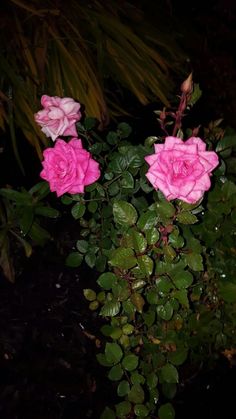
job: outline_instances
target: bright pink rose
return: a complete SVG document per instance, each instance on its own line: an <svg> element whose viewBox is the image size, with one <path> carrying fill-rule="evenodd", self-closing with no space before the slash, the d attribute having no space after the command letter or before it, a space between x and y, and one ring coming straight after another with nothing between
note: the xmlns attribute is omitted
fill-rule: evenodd
<svg viewBox="0 0 236 419"><path fill-rule="evenodd" d="M67 192L73 194L84 192L84 187L95 182L100 176L99 164L94 160L92 158L90 153L83 148L81 140L77 138L73 138L68 143L61 139L57 140L53 148L47 148L43 153L44 159L42 163L43 169L40 174L41 177L49 182L50 189L53 193L55 191L58 197Z"/></svg>
<svg viewBox="0 0 236 419"><path fill-rule="evenodd" d="M192 137L184 142L179 138L168 136L163 144L155 144L155 154L144 157L150 167L146 175L149 180L155 189L160 189L168 201L176 198L191 204L197 202L211 186L210 179L211 172L219 163L218 157L216 153L212 151L206 151L206 145L200 138Z"/></svg>
<svg viewBox="0 0 236 419"><path fill-rule="evenodd" d="M75 124L81 117L80 108L80 104L76 102L71 98L61 98L56 96L52 97L45 95L43 95L41 99L41 103L44 109L37 112L34 116L36 122L42 127L42 131L47 137L51 137L54 142L59 135L67 136L77 136L77 133Z"/></svg>

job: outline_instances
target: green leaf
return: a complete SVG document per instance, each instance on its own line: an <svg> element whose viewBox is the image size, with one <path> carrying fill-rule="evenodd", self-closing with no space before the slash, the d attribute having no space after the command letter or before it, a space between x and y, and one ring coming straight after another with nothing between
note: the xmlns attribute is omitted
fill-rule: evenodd
<svg viewBox="0 0 236 419"><path fill-rule="evenodd" d="M151 229L157 224L158 220L158 216L157 216L155 211L147 211L147 212L142 214L139 219L137 225L138 228L143 231L149 230Z"/></svg>
<svg viewBox="0 0 236 419"><path fill-rule="evenodd" d="M172 262L173 258L174 260L176 256L176 253L173 247L169 245L164 245L163 248L163 252L165 257L165 261L168 262Z"/></svg>
<svg viewBox="0 0 236 419"><path fill-rule="evenodd" d="M155 203L155 207L158 215L160 215L161 218L170 218L174 216L176 210L173 204L166 200L162 200L160 201Z"/></svg>
<svg viewBox="0 0 236 419"><path fill-rule="evenodd" d="M108 374L108 378L112 381L118 381L122 378L123 374L123 369L122 369L120 364L113 366L109 372Z"/></svg>
<svg viewBox="0 0 236 419"><path fill-rule="evenodd" d="M121 187L125 189L130 188L134 188L134 179L131 173L127 171L125 171L122 176L120 183Z"/></svg>
<svg viewBox="0 0 236 419"><path fill-rule="evenodd" d="M150 229L145 232L148 245L152 245L156 244L159 239L160 235L158 230L154 227Z"/></svg>
<svg viewBox="0 0 236 419"><path fill-rule="evenodd" d="M188 211L182 211L184 212L180 212L177 216L177 220L182 224L195 224L198 220L198 219L195 215Z"/></svg>
<svg viewBox="0 0 236 419"><path fill-rule="evenodd" d="M196 253L190 253L185 255L185 258L188 265L193 271L202 271L204 270L203 263L203 259L201 255Z"/></svg>
<svg viewBox="0 0 236 419"><path fill-rule="evenodd" d="M128 371L132 371L136 369L138 365L139 361L139 357L133 354L130 354L125 356L122 362L122 366Z"/></svg>
<svg viewBox="0 0 236 419"><path fill-rule="evenodd" d="M62 197L61 195L61 202L65 205L69 205L73 203L73 201L72 197L67 195L63 195Z"/></svg>
<svg viewBox="0 0 236 419"><path fill-rule="evenodd" d="M48 182L44 181L42 181L33 186L28 192L30 193L28 194L34 195L34 199L36 198L37 201L41 200L47 196L50 192L49 186Z"/></svg>
<svg viewBox="0 0 236 419"><path fill-rule="evenodd" d="M202 92L199 86L199 84L195 83L194 82L193 91L191 94L191 98L190 96L188 103L189 106L193 106L201 97L202 96ZM173 419L174 417L175 416L172 416L168 417L160 417L160 419Z"/></svg>
<svg viewBox="0 0 236 419"><path fill-rule="evenodd" d="M187 290L185 289L180 289L182 290L178 290L172 293L173 297L177 299L182 306L186 308L189 308L189 303Z"/></svg>
<svg viewBox="0 0 236 419"><path fill-rule="evenodd" d="M163 296L163 294L167 294L169 293L172 288L173 290L173 285L169 278L170 277L164 276L160 277L159 277L156 282L157 289L161 296Z"/></svg>
<svg viewBox="0 0 236 419"><path fill-rule="evenodd" d="M161 374L163 379L168 383L178 383L179 379L178 376L178 372L174 365L168 363L162 367L161 370Z"/></svg>
<svg viewBox="0 0 236 419"><path fill-rule="evenodd" d="M17 239L21 244L24 248L25 254L27 258L31 256L32 255L32 251L33 251L32 247L26 240L21 237L17 235L16 234L17 238Z"/></svg>
<svg viewBox="0 0 236 419"><path fill-rule="evenodd" d="M116 419L116 416L113 410L107 407L106 407L103 412L101 416L100 415L100 419Z"/></svg>
<svg viewBox="0 0 236 419"><path fill-rule="evenodd" d="M32 203L32 199L31 195L27 192L19 192L15 190L8 188L1 188L0 191L0 195L10 200L15 202L17 204L23 205L21 204L27 204L25 205Z"/></svg>
<svg viewBox="0 0 236 419"><path fill-rule="evenodd" d="M89 308L92 312L93 311L97 310L99 306L99 302L96 300L95 300L91 302L90 301Z"/></svg>
<svg viewBox="0 0 236 419"><path fill-rule="evenodd" d="M230 303L235 303L236 301L236 284L235 284L231 282L228 282L224 283L220 283L219 292L220 296L222 297L225 302Z"/></svg>
<svg viewBox="0 0 236 419"><path fill-rule="evenodd" d="M168 243L175 248L182 248L184 245L184 239L183 237L179 235L179 233L178 229L174 229L172 233L168 235Z"/></svg>
<svg viewBox="0 0 236 419"><path fill-rule="evenodd" d="M77 252L71 252L67 257L65 262L66 266L72 267L76 267L80 266L83 260L83 255Z"/></svg>
<svg viewBox="0 0 236 419"><path fill-rule="evenodd" d="M158 415L159 419L174 419L175 417L175 412L173 406L169 403L165 403L167 404L163 404L158 410Z"/></svg>
<svg viewBox="0 0 236 419"><path fill-rule="evenodd" d="M184 289L189 287L193 282L193 277L191 273L187 271L177 271L172 273L171 272L171 277L175 285L178 289Z"/></svg>
<svg viewBox="0 0 236 419"><path fill-rule="evenodd" d="M118 396L122 397L126 396L129 392L130 390L130 386L128 381L123 380L123 381L120 382L118 386L117 391Z"/></svg>
<svg viewBox="0 0 236 419"><path fill-rule="evenodd" d="M117 130L118 136L119 134L121 138L125 138L129 137L130 133L131 135L132 129L129 124L128 124L124 122L118 124Z"/></svg>
<svg viewBox="0 0 236 419"><path fill-rule="evenodd" d="M36 206L35 209L35 214L50 218L58 218L60 214L59 211L51 207L41 206Z"/></svg>
<svg viewBox="0 0 236 419"><path fill-rule="evenodd" d="M51 237L47 230L46 230L39 225L38 223L34 222L33 223L28 233L28 234L34 242L40 245L40 246L44 246L45 244Z"/></svg>
<svg viewBox="0 0 236 419"><path fill-rule="evenodd" d="M144 418L148 416L149 412L149 411L145 405L141 404L136 404L134 407L134 412L137 417L141 417Z"/></svg>
<svg viewBox="0 0 236 419"><path fill-rule="evenodd" d="M141 313L142 313L144 304L145 304L145 300L143 299L142 295L136 292L136 293L131 294L131 295L130 299L132 303L135 307L138 312Z"/></svg>
<svg viewBox="0 0 236 419"><path fill-rule="evenodd" d="M109 133L108 133L106 138L108 143L112 145L113 145L117 144L118 140L118 134L114 131L109 131Z"/></svg>
<svg viewBox="0 0 236 419"><path fill-rule="evenodd" d="M101 254L97 256L95 264L95 267L98 272L104 272L105 268L106 270L107 261L107 257L103 254Z"/></svg>
<svg viewBox="0 0 236 419"><path fill-rule="evenodd" d="M86 253L87 252L89 247L89 243L85 240L79 240L76 242L76 246L79 252L84 253Z"/></svg>
<svg viewBox="0 0 236 419"><path fill-rule="evenodd" d="M125 418L130 412L132 407L130 402L128 401L124 401L120 403L115 405L116 409L116 411L117 417L121 418Z"/></svg>
<svg viewBox="0 0 236 419"><path fill-rule="evenodd" d="M88 254L87 252L85 256L85 261L90 268L93 268L95 265L96 259L96 255L92 252L92 248L90 252L89 250Z"/></svg>
<svg viewBox="0 0 236 419"><path fill-rule="evenodd" d="M79 203L77 203L72 207L71 211L72 215L75 219L79 219L79 218L83 217L83 216L85 212L86 208L84 204L77 202Z"/></svg>
<svg viewBox="0 0 236 419"><path fill-rule="evenodd" d="M95 214L98 208L98 203L96 201L92 201L88 203L88 211L94 214L94 212Z"/></svg>
<svg viewBox="0 0 236 419"><path fill-rule="evenodd" d="M152 389L156 387L158 382L158 378L155 372L151 372L151 373L147 375L147 380L146 378L147 386L150 388L148 389Z"/></svg>
<svg viewBox="0 0 236 419"><path fill-rule="evenodd" d="M162 392L165 397L169 399L173 399L175 397L177 390L177 385L174 383L169 383L163 382L161 385L162 389Z"/></svg>
<svg viewBox="0 0 236 419"><path fill-rule="evenodd" d="M128 397L129 401L133 403L137 403L140 404L144 402L144 399L145 397L143 389L140 384L134 384L131 388L129 394L128 392Z"/></svg>
<svg viewBox="0 0 236 419"><path fill-rule="evenodd" d="M117 278L115 274L111 272L106 272L99 276L97 282L101 287L102 288L106 290L110 290L115 283L117 282Z"/></svg>
<svg viewBox="0 0 236 419"><path fill-rule="evenodd" d="M108 190L109 195L113 197L114 196L118 194L119 192L120 194L120 185L118 181L119 180L115 181L109 185Z"/></svg>
<svg viewBox="0 0 236 419"><path fill-rule="evenodd" d="M136 253L142 253L146 250L147 244L147 242L145 238L141 232L138 232L134 230L133 229L130 233L132 238L133 246L134 249Z"/></svg>
<svg viewBox="0 0 236 419"><path fill-rule="evenodd" d="M236 184L234 182L230 181L227 181L223 184L222 189L222 193L223 197L225 200L229 200L232 195L236 193Z"/></svg>
<svg viewBox="0 0 236 419"><path fill-rule="evenodd" d="M109 167L109 171L110 170L116 174L123 174L124 171L127 170L127 165L128 167L127 160L126 156L123 156L117 153L109 164L108 169Z"/></svg>
<svg viewBox="0 0 236 419"><path fill-rule="evenodd" d="M168 301L163 305L158 305L157 308L157 313L159 317L166 321L170 320L173 314L173 308L170 302Z"/></svg>
<svg viewBox="0 0 236 419"><path fill-rule="evenodd" d="M135 372L131 373L131 383L134 384L143 384L145 383L145 379L143 375L139 374L137 371L133 371Z"/></svg>
<svg viewBox="0 0 236 419"><path fill-rule="evenodd" d="M169 352L168 355L168 360L173 364L177 366L181 365L186 361L188 354L188 350L186 349L177 349L177 350L173 352Z"/></svg>
<svg viewBox="0 0 236 419"><path fill-rule="evenodd" d="M236 135L225 135L218 143L216 147L216 152L219 153L220 153L225 150L234 146L236 146Z"/></svg>
<svg viewBox="0 0 236 419"><path fill-rule="evenodd" d="M131 226L135 224L137 220L138 215L136 210L133 205L125 201L115 201L113 205L113 211L114 219L117 224L119 224L127 226Z"/></svg>
<svg viewBox="0 0 236 419"><path fill-rule="evenodd" d="M134 282L132 282L131 286L133 291L136 291L142 288L146 285L146 281L145 281L141 279L139 279L135 280Z"/></svg>
<svg viewBox="0 0 236 419"><path fill-rule="evenodd" d="M157 292L157 289L155 288L150 288L147 292L146 294L146 298L149 304L153 304L155 305L157 304L159 300L159 296Z"/></svg>
<svg viewBox="0 0 236 419"><path fill-rule="evenodd" d="M125 324L122 328L122 330L123 334L127 335L131 335L134 331L134 326L131 324Z"/></svg>
<svg viewBox="0 0 236 419"><path fill-rule="evenodd" d="M150 327L154 324L156 316L156 314L154 310L151 309L145 313L142 314L145 324L149 327Z"/></svg>
<svg viewBox="0 0 236 419"><path fill-rule="evenodd" d="M114 301L107 301L102 308L100 312L100 316L101 315L104 317L113 317L117 315L119 313L120 309L120 302Z"/></svg>
<svg viewBox="0 0 236 419"><path fill-rule="evenodd" d="M19 220L19 224L21 229L24 236L28 234L32 226L34 219L34 215L33 208L31 207L25 207L24 206L23 211L20 211Z"/></svg>
<svg viewBox="0 0 236 419"><path fill-rule="evenodd" d="M134 253L133 249L129 248L119 248L114 251L113 250L112 256L110 260L110 265L118 267L122 269L129 269L133 267L137 264L137 260L135 256L134 257Z"/></svg>
<svg viewBox="0 0 236 419"><path fill-rule="evenodd" d="M105 355L106 354L100 353L96 355L97 361L98 361L100 365L107 367L111 367L112 363L108 362Z"/></svg>
<svg viewBox="0 0 236 419"><path fill-rule="evenodd" d="M85 117L84 121L84 125L85 129L89 131L90 130L96 127L96 126L98 122L96 118L92 117Z"/></svg>
<svg viewBox="0 0 236 419"><path fill-rule="evenodd" d="M141 177L140 182L140 186L144 193L147 194L152 191L153 191L153 186L147 181L146 177Z"/></svg>
<svg viewBox="0 0 236 419"><path fill-rule="evenodd" d="M138 265L142 273L147 277L151 276L153 271L154 265L154 263L152 259L147 255L141 255L143 256L138 256L137 261L138 261Z"/></svg>
<svg viewBox="0 0 236 419"><path fill-rule="evenodd" d="M146 138L144 143L145 147L152 147L152 146L156 141L157 143L158 137L154 136L150 136Z"/></svg>
<svg viewBox="0 0 236 419"><path fill-rule="evenodd" d="M84 288L83 293L85 297L88 301L92 301L96 300L96 294L94 290L90 289L85 289Z"/></svg>
<svg viewBox="0 0 236 419"><path fill-rule="evenodd" d="M108 362L114 364L118 364L123 356L123 352L120 346L116 343L106 343L105 350L105 355Z"/></svg>

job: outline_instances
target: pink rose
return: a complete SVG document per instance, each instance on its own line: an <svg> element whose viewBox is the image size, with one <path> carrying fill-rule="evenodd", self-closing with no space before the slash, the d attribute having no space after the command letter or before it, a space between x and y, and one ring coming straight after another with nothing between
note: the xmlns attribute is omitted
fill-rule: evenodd
<svg viewBox="0 0 236 419"><path fill-rule="evenodd" d="M211 186L210 177L212 171L219 163L218 157L216 153L212 151L206 151L206 145L200 138L194 137L189 138L185 143L179 138L168 136L163 144L155 144L155 154L144 157L150 167L146 175L149 180L155 189L160 189L168 201L177 198L191 204L197 202Z"/></svg>
<svg viewBox="0 0 236 419"><path fill-rule="evenodd" d="M47 148L43 153L44 159L42 163L43 169L40 174L41 177L49 182L50 189L53 193L55 191L58 197L67 192L73 194L84 192L84 187L95 182L100 176L99 164L94 160L92 158L90 153L83 148L81 140L77 138L73 138L68 143L61 139L57 140L53 148Z"/></svg>
<svg viewBox="0 0 236 419"><path fill-rule="evenodd" d="M43 95L41 99L41 103L44 109L37 112L34 116L36 122L42 127L42 131L47 137L51 137L54 142L59 135L67 136L77 136L76 126L75 125L76 121L80 120L81 116L80 110L80 104L76 102L71 98L61 98L56 96L52 97L45 95Z"/></svg>

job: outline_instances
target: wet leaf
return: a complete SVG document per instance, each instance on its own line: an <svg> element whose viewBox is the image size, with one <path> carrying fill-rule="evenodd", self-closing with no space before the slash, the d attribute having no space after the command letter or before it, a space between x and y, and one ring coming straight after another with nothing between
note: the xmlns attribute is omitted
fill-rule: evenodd
<svg viewBox="0 0 236 419"><path fill-rule="evenodd" d="M122 362L122 366L128 371L132 371L136 369L138 365L139 361L139 359L136 355L132 354L130 354L125 356Z"/></svg>
<svg viewBox="0 0 236 419"><path fill-rule="evenodd" d="M142 388L140 384L134 384L131 388L130 392L128 394L128 398L130 402L135 403L143 403L145 397L143 388Z"/></svg>
<svg viewBox="0 0 236 419"><path fill-rule="evenodd" d="M110 265L118 267L122 269L129 269L133 267L137 264L137 260L135 256L134 257L134 253L133 249L129 248L119 248L114 251L113 250L112 256L110 260Z"/></svg>
<svg viewBox="0 0 236 419"><path fill-rule="evenodd" d="M106 358L109 363L115 364L119 363L121 359L123 356L123 352L120 346L116 343L106 343L105 350L105 354Z"/></svg>
<svg viewBox="0 0 236 419"><path fill-rule="evenodd" d="M102 288L106 290L110 290L114 284L115 283L117 282L117 278L115 274L111 272L106 272L99 276L97 282Z"/></svg>
<svg viewBox="0 0 236 419"><path fill-rule="evenodd" d="M104 317L113 317L117 315L119 313L120 309L120 302L114 301L107 301L102 308L100 312L100 316L101 315Z"/></svg>
<svg viewBox="0 0 236 419"><path fill-rule="evenodd" d="M174 419L175 417L175 412L173 406L169 403L165 403L167 404L163 404L158 410L158 413L159 419Z"/></svg>
<svg viewBox="0 0 236 419"><path fill-rule="evenodd" d="M83 255L77 252L71 252L67 257L65 262L66 266L72 267L76 267L80 266L83 260Z"/></svg>
<svg viewBox="0 0 236 419"><path fill-rule="evenodd" d="M122 378L123 374L123 369L122 369L120 364L113 366L109 372L108 374L108 378L112 381L118 381Z"/></svg>
<svg viewBox="0 0 236 419"><path fill-rule="evenodd" d="M118 396L123 397L128 394L130 390L130 386L128 381L123 380L123 381L120 382L118 386L117 391Z"/></svg>
<svg viewBox="0 0 236 419"><path fill-rule="evenodd" d="M113 211L114 219L117 224L119 224L127 226L131 226L135 224L138 216L137 212L133 205L125 201L115 201L113 205Z"/></svg>
<svg viewBox="0 0 236 419"><path fill-rule="evenodd" d="M157 308L157 313L159 317L166 321L170 320L173 314L173 308L170 302L168 301L163 305L158 305Z"/></svg>
<svg viewBox="0 0 236 419"><path fill-rule="evenodd" d="M161 370L161 374L163 379L168 383L178 383L179 378L178 377L178 372L174 365L168 363L162 367Z"/></svg>

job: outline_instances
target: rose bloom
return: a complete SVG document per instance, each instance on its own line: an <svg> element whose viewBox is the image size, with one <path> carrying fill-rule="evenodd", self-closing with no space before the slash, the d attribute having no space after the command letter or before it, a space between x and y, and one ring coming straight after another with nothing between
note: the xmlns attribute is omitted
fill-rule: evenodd
<svg viewBox="0 0 236 419"><path fill-rule="evenodd" d="M76 102L71 98L61 98L56 96L52 97L45 95L43 95L41 99L41 103L44 109L37 112L34 116L35 120L41 127L42 132L48 137L51 137L54 142L58 136L66 136L77 136L77 133L75 124L81 117L80 108L80 104Z"/></svg>
<svg viewBox="0 0 236 419"><path fill-rule="evenodd" d="M159 189L169 201L176 198L191 204L196 203L211 186L210 177L212 171L219 163L218 157L216 153L212 151L206 151L206 145L200 138L192 137L185 142L178 138L170 136L165 139L165 144L155 144L155 154L144 157L146 161L150 166L146 176L156 190Z"/></svg>
<svg viewBox="0 0 236 419"><path fill-rule="evenodd" d="M81 140L77 138L73 138L68 143L61 139L57 140L53 148L47 148L43 153L44 159L42 163L43 169L40 174L41 177L49 182L50 190L56 193L58 197L67 192L71 194L82 193L84 192L84 187L95 182L100 176L99 164L91 157L91 153L87 151L83 148Z"/></svg>

